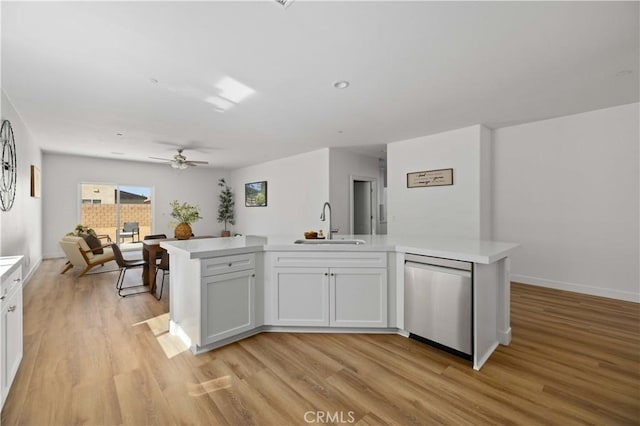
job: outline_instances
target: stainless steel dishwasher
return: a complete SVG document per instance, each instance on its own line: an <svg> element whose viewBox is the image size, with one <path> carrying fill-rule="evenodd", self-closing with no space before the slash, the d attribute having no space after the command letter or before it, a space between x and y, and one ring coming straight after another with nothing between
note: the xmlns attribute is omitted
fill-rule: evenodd
<svg viewBox="0 0 640 426"><path fill-rule="evenodd" d="M406 254L405 259L405 330L410 333L410 337L467 359L472 359L472 263L411 254Z"/></svg>

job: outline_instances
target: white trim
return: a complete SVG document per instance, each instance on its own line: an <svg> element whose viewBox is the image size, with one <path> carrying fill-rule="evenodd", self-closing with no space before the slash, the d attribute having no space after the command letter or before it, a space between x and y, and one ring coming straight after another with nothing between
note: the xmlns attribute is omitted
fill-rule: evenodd
<svg viewBox="0 0 640 426"><path fill-rule="evenodd" d="M43 258L39 258L36 262L35 266L28 271L26 277L23 278L22 283L22 288L24 289L28 284L38 268L42 262Z"/></svg>
<svg viewBox="0 0 640 426"><path fill-rule="evenodd" d="M590 286L582 284L572 283L522 275L511 273L511 280L520 283L554 289L575 292L590 295L604 297L631 302L640 303L640 293L635 293Z"/></svg>

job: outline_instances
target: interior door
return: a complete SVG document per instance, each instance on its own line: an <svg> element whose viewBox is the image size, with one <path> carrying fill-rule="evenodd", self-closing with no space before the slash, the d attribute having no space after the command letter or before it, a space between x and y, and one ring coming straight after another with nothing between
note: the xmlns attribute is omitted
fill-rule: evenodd
<svg viewBox="0 0 640 426"><path fill-rule="evenodd" d="M372 221L373 217L372 210L372 185L370 181L359 181L357 180L353 182L353 206L354 210L353 214L354 222L353 234L364 234L368 235L372 233Z"/></svg>

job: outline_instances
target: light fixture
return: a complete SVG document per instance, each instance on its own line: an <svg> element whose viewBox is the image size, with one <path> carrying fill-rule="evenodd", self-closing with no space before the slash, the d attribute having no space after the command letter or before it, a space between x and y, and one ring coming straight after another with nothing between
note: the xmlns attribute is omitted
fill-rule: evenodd
<svg viewBox="0 0 640 426"><path fill-rule="evenodd" d="M284 8L286 9L287 8L295 1L293 0L275 0L276 3L280 5Z"/></svg>
<svg viewBox="0 0 640 426"><path fill-rule="evenodd" d="M338 81L334 83L334 88L339 89L346 89L350 84L348 81L344 80L340 81Z"/></svg>
<svg viewBox="0 0 640 426"><path fill-rule="evenodd" d="M123 133L116 133L116 136L121 137L123 136Z"/></svg>
<svg viewBox="0 0 640 426"><path fill-rule="evenodd" d="M186 164L187 163L174 161L174 162L171 163L171 167L175 169L183 170L187 168L189 166Z"/></svg>

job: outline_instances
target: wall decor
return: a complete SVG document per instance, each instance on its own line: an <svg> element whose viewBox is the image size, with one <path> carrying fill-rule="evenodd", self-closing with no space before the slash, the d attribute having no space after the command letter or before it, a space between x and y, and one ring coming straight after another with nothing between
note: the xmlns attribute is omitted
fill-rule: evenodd
<svg viewBox="0 0 640 426"><path fill-rule="evenodd" d="M267 206L267 181L262 181L258 182L249 183L245 184L245 207L263 207Z"/></svg>
<svg viewBox="0 0 640 426"><path fill-rule="evenodd" d="M0 194L0 209L3 211L9 211L12 207L15 199L17 175L17 164L15 143L14 136L11 124L8 120L4 120L0 129L0 139L2 146L1 167Z"/></svg>
<svg viewBox="0 0 640 426"><path fill-rule="evenodd" d="M40 169L33 165L30 166L31 182L31 189L30 196L36 198L41 198L41 176Z"/></svg>
<svg viewBox="0 0 640 426"><path fill-rule="evenodd" d="M448 169L441 169L408 173L407 174L407 188L453 185L453 167Z"/></svg>

